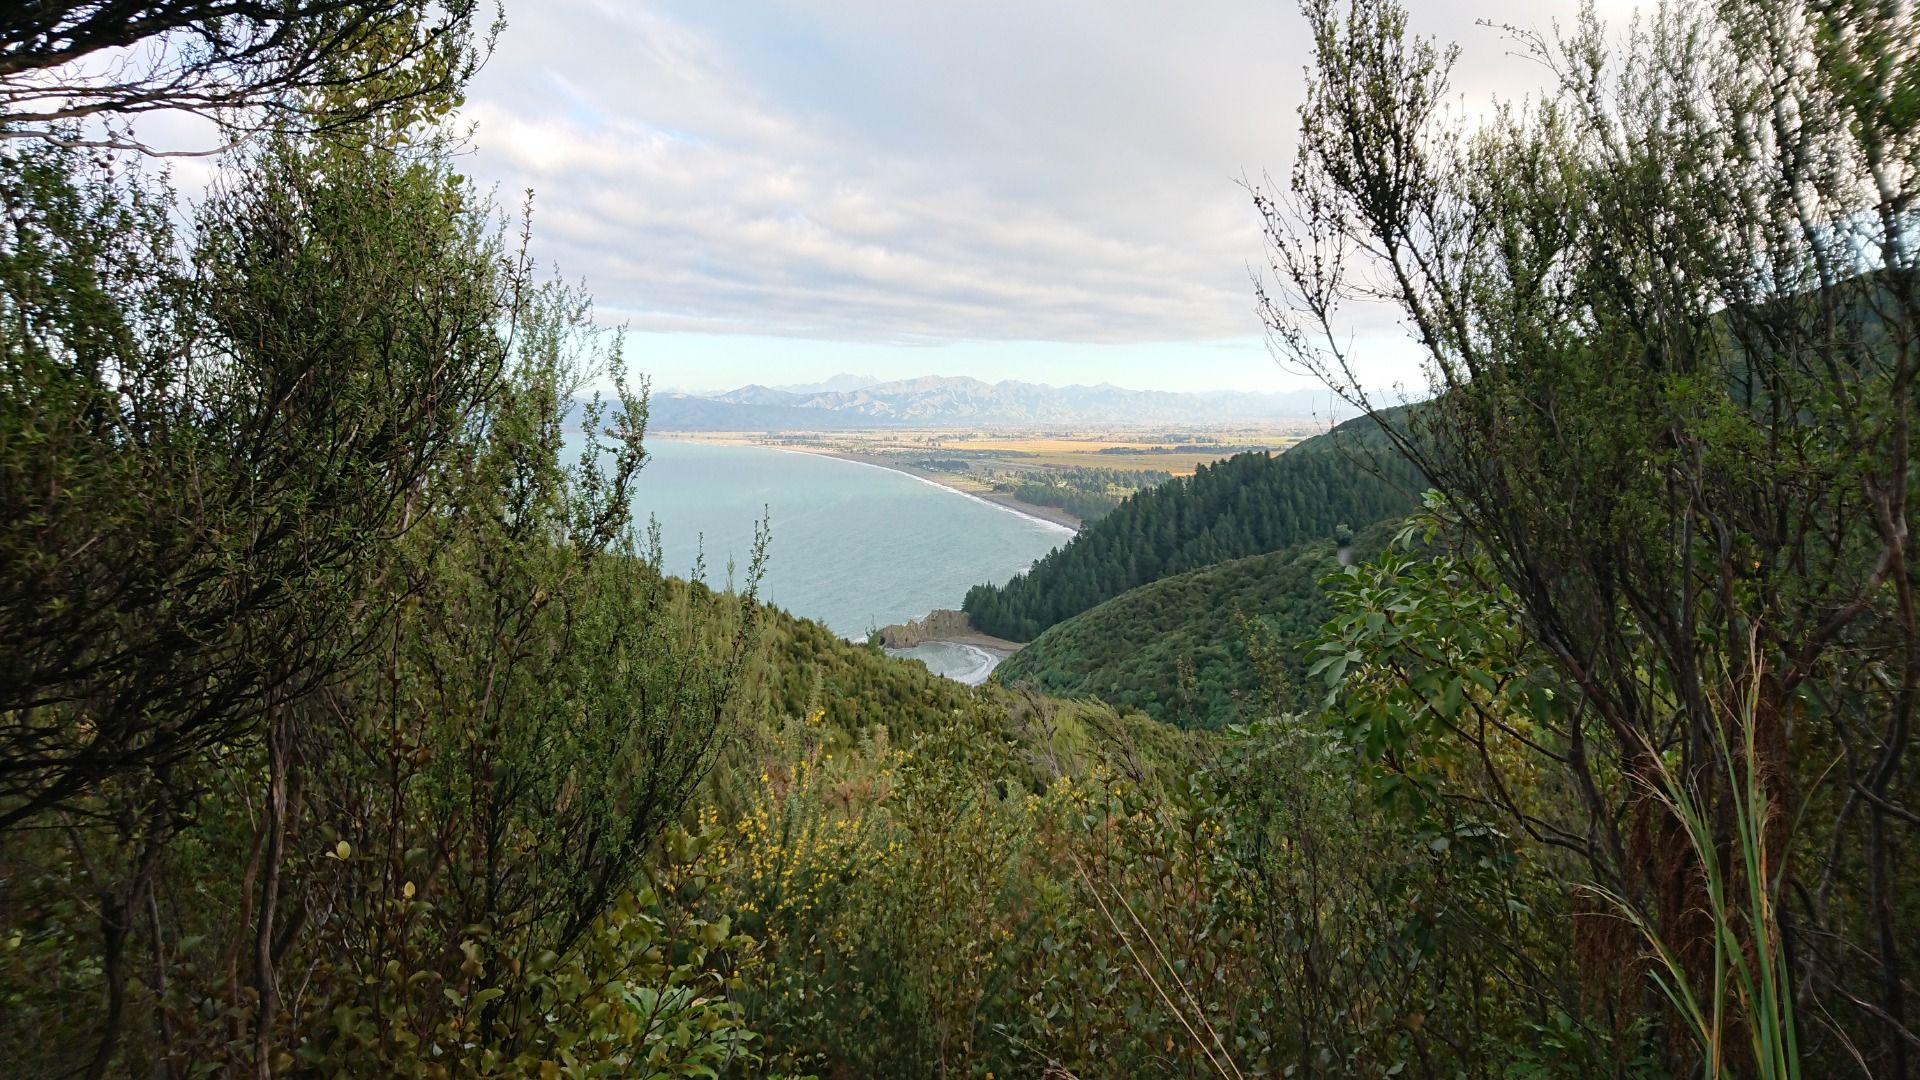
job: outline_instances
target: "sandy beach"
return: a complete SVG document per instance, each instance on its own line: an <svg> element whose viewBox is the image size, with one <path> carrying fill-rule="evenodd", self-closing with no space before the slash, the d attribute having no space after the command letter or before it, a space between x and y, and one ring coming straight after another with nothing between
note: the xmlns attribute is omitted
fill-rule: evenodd
<svg viewBox="0 0 1920 1080"><path fill-rule="evenodd" d="M870 455L825 448L796 446L783 446L777 448L833 457L903 473L961 494L985 500L1017 513L1078 532L1082 525L1080 518L1061 509L1033 504L1002 493L956 483L951 475L926 470L902 463L883 455Z"/></svg>
<svg viewBox="0 0 1920 1080"><path fill-rule="evenodd" d="M1001 662L1025 646L1021 643L992 636L974 629L964 612L946 609L932 612L922 619L882 628L877 633L890 655L920 660L936 673L969 685L980 685Z"/></svg>
<svg viewBox="0 0 1920 1080"><path fill-rule="evenodd" d="M1021 647L1018 643L985 644L979 642L999 640L970 635L963 637L930 638L911 648L886 650L891 656L922 661L935 673L970 686L983 684L1001 662Z"/></svg>

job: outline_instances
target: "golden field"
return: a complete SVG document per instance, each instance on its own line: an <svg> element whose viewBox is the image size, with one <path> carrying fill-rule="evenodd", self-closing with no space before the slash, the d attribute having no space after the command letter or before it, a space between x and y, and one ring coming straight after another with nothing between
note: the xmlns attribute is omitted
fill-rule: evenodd
<svg viewBox="0 0 1920 1080"><path fill-rule="evenodd" d="M1189 476L1198 466L1253 448L1284 449L1322 429L1310 422L1269 427L1200 432L1169 432L1162 430L1079 432L1004 432L961 430L910 430L802 432L723 432L673 433L675 439L792 447L881 459L928 457L950 452L1010 468L1041 469L1092 467L1136 471L1161 471ZM1191 449L1157 453L1102 453L1111 450L1147 450L1180 445L1182 440L1200 444Z"/></svg>

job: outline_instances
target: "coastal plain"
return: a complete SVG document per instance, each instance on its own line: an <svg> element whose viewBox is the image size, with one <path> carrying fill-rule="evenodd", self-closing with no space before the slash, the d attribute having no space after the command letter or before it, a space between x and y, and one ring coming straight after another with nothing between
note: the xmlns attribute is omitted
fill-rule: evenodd
<svg viewBox="0 0 1920 1080"><path fill-rule="evenodd" d="M757 447L834 457L900 472L1032 518L1079 531L1086 523L1081 512L1095 514L1137 490L1192 474L1200 467L1246 452L1280 453L1324 429L1324 424L1302 421L1254 426L1198 429L1162 426L1093 430L896 429L757 432L669 432L663 436L675 441ZM983 634L959 609L931 610L924 618L877 629L874 634L891 655L920 661L936 672L969 684L978 684L1023 644Z"/></svg>
<svg viewBox="0 0 1920 1080"><path fill-rule="evenodd" d="M758 432L663 432L673 440L767 447L828 455L900 471L1035 517L1079 529L1083 517L1064 508L1020 497L1013 492L1032 482L1046 483L1073 475L1076 470L1108 470L1123 473L1189 476L1200 466L1246 451L1281 451L1324 429L1324 423L1297 421L1254 426L1170 430L1165 427L1092 430L897 429Z"/></svg>

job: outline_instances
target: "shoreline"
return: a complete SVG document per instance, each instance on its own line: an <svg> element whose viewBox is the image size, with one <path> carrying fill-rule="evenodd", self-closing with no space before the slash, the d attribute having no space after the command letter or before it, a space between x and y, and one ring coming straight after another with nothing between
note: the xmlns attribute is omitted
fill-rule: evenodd
<svg viewBox="0 0 1920 1080"><path fill-rule="evenodd" d="M942 474L891 461L880 455L866 455L824 448L793 447L767 447L823 456L884 469L912 477L956 493L991 503L1005 510L1050 525L1064 528L1077 535L1083 524L1078 517L1060 509L1026 502L1002 493L968 489L943 478Z"/></svg>
<svg viewBox="0 0 1920 1080"><path fill-rule="evenodd" d="M824 447L800 445L776 445L750 439L701 437L701 433L665 432L652 436L665 441L751 446L784 452L801 453L831 458L894 472L937 486L954 493L988 503L998 508L1074 534L1081 530L1083 523L1078 517L1058 508L1029 503L999 492L975 490L960 486L941 474L893 461L883 455L863 454ZM951 644L971 644L957 641Z"/></svg>
<svg viewBox="0 0 1920 1080"><path fill-rule="evenodd" d="M986 634L974 627L965 612L952 609L942 609L931 612L923 618L881 628L875 634L888 654L899 658L918 660L936 674L973 687L984 683L1001 663L1024 648L1024 644ZM929 646L935 647L933 657L915 652ZM954 661L956 656L961 660L958 666Z"/></svg>
<svg viewBox="0 0 1920 1080"><path fill-rule="evenodd" d="M885 650L889 656L904 660L916 660L926 666L926 659L911 655L914 649L929 645L939 645L963 651L979 658L975 666L960 673L937 671L932 673L969 686L982 686L1008 658L1024 646L1020 643L1008 642L982 634L969 634L928 638L909 648Z"/></svg>

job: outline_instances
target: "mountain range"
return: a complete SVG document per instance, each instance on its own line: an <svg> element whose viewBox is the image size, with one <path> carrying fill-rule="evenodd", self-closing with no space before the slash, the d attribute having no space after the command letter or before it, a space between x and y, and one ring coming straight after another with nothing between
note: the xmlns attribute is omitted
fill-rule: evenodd
<svg viewBox="0 0 1920 1080"><path fill-rule="evenodd" d="M1217 426L1277 421L1323 419L1338 411L1324 389L1265 394L1222 391L1187 393L1133 390L1107 384L1058 387L1010 380L991 384L974 378L933 376L860 385L861 377L842 375L822 383L784 387L750 385L720 394L664 393L652 398L650 426L659 431L757 431L964 427L1041 428L1150 425Z"/></svg>

